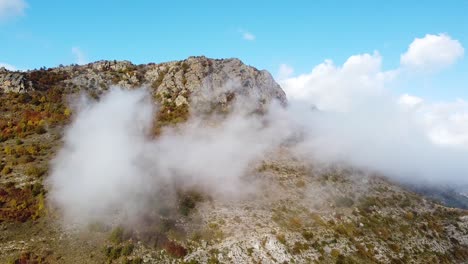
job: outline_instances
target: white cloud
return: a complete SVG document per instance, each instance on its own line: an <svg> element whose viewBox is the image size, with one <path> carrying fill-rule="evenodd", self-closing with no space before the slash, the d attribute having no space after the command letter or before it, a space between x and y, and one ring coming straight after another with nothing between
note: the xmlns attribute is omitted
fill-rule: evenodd
<svg viewBox="0 0 468 264"><path fill-rule="evenodd" d="M398 101L399 104L404 106L407 107L414 107L421 104L424 100L422 98L415 96L413 96L408 94L404 94L402 95L401 95Z"/></svg>
<svg viewBox="0 0 468 264"><path fill-rule="evenodd" d="M468 148L468 102L462 99L449 102L439 102L433 103L427 102L422 98L408 94L404 94L399 98L398 103L407 108L405 109L411 111L406 113L414 114L423 126L427 136L432 142L438 145L445 146Z"/></svg>
<svg viewBox="0 0 468 264"><path fill-rule="evenodd" d="M23 0L0 0L0 20L5 20L13 17L20 16L24 15L25 10L28 6L26 2Z"/></svg>
<svg viewBox="0 0 468 264"><path fill-rule="evenodd" d="M440 145L459 147L461 146L468 147L468 102L464 100L460 99L452 102L442 102L425 105L422 111L424 123L428 131L429 136L432 141Z"/></svg>
<svg viewBox="0 0 468 264"><path fill-rule="evenodd" d="M244 40L250 41L254 41L256 38L256 36L250 32L242 29L239 29L239 33L241 33Z"/></svg>
<svg viewBox="0 0 468 264"><path fill-rule="evenodd" d="M438 70L449 66L453 64L464 55L464 48L458 40L452 39L449 35L445 34L434 35L426 34L426 36L422 38L415 38L413 42L409 46L407 52L401 55L400 62L402 66L418 70Z"/></svg>
<svg viewBox="0 0 468 264"><path fill-rule="evenodd" d="M294 70L292 67L286 64L281 64L279 68L279 70L277 76L278 79L281 80L285 79L289 77L293 74Z"/></svg>
<svg viewBox="0 0 468 264"><path fill-rule="evenodd" d="M366 122L382 125L380 119L388 118L390 122L396 122L395 127L401 126L400 132L408 129L407 125L422 130L421 134L433 143L440 146L448 146L458 148L468 148L468 102L462 99L451 102L429 102L420 97L406 93L399 95L392 92L388 87L393 80L398 80L402 68L386 71L382 70L382 58L377 51L372 54L360 54L349 57L343 65L337 66L330 60L326 60L322 63L314 67L310 73L284 79L279 81L290 101L302 101L310 105L316 106L319 110L346 113L359 116L353 125L359 125L362 120L364 126ZM424 39L432 43L451 43L442 46L453 45L452 52L458 47L457 41L452 41L445 35L427 35ZM439 65L447 65L455 60L456 56L450 57L441 55L436 54L430 58L422 58L424 67L429 67L428 62L438 61ZM415 49L422 46L417 40L411 45L409 52L403 55L407 63L416 54ZM428 47L440 47L439 44L425 46ZM429 52L427 48L420 49Z"/></svg>
<svg viewBox="0 0 468 264"><path fill-rule="evenodd" d="M12 65L5 63L0 62L0 68L4 67L5 68L8 70L12 71L16 71L18 69Z"/></svg>
<svg viewBox="0 0 468 264"><path fill-rule="evenodd" d="M468 153L468 102L463 100L452 102L432 103L416 96L407 94L395 95L389 87L391 82L396 85L399 80L391 81L400 76L398 69L387 73L381 69L381 59L378 53L352 56L341 66L336 66L330 60L315 66L311 73L283 80L281 83L289 99L290 108L294 111L292 115L305 129L305 142L297 147L298 153L304 158L313 157L314 162L349 164L360 168L374 170L387 176L413 183L453 184L467 181L468 165L465 160ZM321 111L311 111L311 104L316 106Z"/></svg>
<svg viewBox="0 0 468 264"><path fill-rule="evenodd" d="M86 55L79 47L72 47L72 52L75 57L76 61L76 63L80 65L87 64L88 62Z"/></svg>
<svg viewBox="0 0 468 264"><path fill-rule="evenodd" d="M384 83L392 79L397 75L398 71L382 71L381 66L382 62L382 58L377 51L372 54L360 54L349 57L345 63L341 66L337 66L330 60L326 60L322 63L314 67L311 73L298 76L280 81L280 83L290 99L295 100L307 101L322 110L341 111L346 111L354 104L358 104L360 99L366 96L370 96L377 95L384 92Z"/></svg>

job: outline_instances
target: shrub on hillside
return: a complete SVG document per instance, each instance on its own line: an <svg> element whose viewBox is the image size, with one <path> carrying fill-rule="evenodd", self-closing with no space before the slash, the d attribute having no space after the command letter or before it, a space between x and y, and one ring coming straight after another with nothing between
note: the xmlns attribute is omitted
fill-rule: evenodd
<svg viewBox="0 0 468 264"><path fill-rule="evenodd" d="M31 166L27 168L26 173L28 176L35 177L42 177L47 171L47 169L45 168L35 166Z"/></svg>
<svg viewBox="0 0 468 264"><path fill-rule="evenodd" d="M122 242L123 240L124 231L122 227L116 227L111 233L109 239L112 242L116 244L118 244Z"/></svg>
<svg viewBox="0 0 468 264"><path fill-rule="evenodd" d="M167 252L169 254L175 257L180 258L184 257L187 253L187 249L186 249L182 246L172 241L168 241L164 246L164 248Z"/></svg>

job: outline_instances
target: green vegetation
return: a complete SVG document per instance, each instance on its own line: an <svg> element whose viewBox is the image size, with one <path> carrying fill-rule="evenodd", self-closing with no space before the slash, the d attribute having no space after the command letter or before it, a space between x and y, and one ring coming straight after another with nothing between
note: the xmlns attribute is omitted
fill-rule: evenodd
<svg viewBox="0 0 468 264"><path fill-rule="evenodd" d="M119 247L113 247L110 252L109 254L109 258L113 260L116 259L118 259L121 255L122 251L122 247L118 246Z"/></svg>
<svg viewBox="0 0 468 264"><path fill-rule="evenodd" d="M286 245L287 245L286 242L286 238L284 234L278 234L277 233L276 238L281 244Z"/></svg>
<svg viewBox="0 0 468 264"><path fill-rule="evenodd" d="M335 201L335 205L338 207L346 207L348 208L354 205L354 203L353 199L347 197L341 196L342 197L338 197Z"/></svg>
<svg viewBox="0 0 468 264"><path fill-rule="evenodd" d="M10 166L4 166L2 170L1 169L1 174L3 175L7 175L11 173L13 170Z"/></svg>
<svg viewBox="0 0 468 264"><path fill-rule="evenodd" d="M51 88L44 92L32 92L29 94L0 93L0 105L3 113L0 117L0 141L16 138L16 144L21 146L23 139L29 135L38 134L43 134L47 132L46 127L52 127L64 124L68 122L70 117L70 113L67 114L66 108L62 101L62 90L55 88ZM4 152L8 155L12 155L12 147L7 147Z"/></svg>
<svg viewBox="0 0 468 264"><path fill-rule="evenodd" d="M132 253L134 249L134 245L129 243L125 245L122 250L122 255L124 256L128 256Z"/></svg>
<svg viewBox="0 0 468 264"><path fill-rule="evenodd" d="M136 257L135 259L134 257L131 261L131 264L141 264L143 263L143 259L140 257Z"/></svg>
<svg viewBox="0 0 468 264"><path fill-rule="evenodd" d="M178 192L178 209L180 214L184 216L188 216L189 215L191 211L195 209L197 203L202 202L204 199L201 193L197 191L193 190L182 192Z"/></svg>
<svg viewBox="0 0 468 264"><path fill-rule="evenodd" d="M313 232L306 230L302 232L302 235L306 240L311 241L314 237L314 236Z"/></svg>
<svg viewBox="0 0 468 264"><path fill-rule="evenodd" d="M164 72L160 72L157 79L152 83L151 87L156 90L156 89L160 88L159 87L162 83L166 74L167 74L167 70L166 72L162 71Z"/></svg>
<svg viewBox="0 0 468 264"><path fill-rule="evenodd" d="M170 101L165 101L158 115L158 118L157 123L159 127L181 123L187 121L189 117L189 106L186 104L182 104L178 106L176 104L174 101L168 102Z"/></svg>
<svg viewBox="0 0 468 264"><path fill-rule="evenodd" d="M124 229L123 228L119 226L119 227L114 228L111 233L109 237L109 241L110 241L115 244L118 244L122 242L123 240L124 233Z"/></svg>
<svg viewBox="0 0 468 264"><path fill-rule="evenodd" d="M295 242L291 250L291 253L296 255L299 254L300 254L305 251L309 250L310 246L308 243Z"/></svg>
<svg viewBox="0 0 468 264"><path fill-rule="evenodd" d="M9 221L24 222L31 219L36 219L44 214L45 210L44 197L45 191L41 183L35 183L35 184L26 186L22 188L18 188L13 184L11 184L0 186L0 222L5 221Z"/></svg>
<svg viewBox="0 0 468 264"><path fill-rule="evenodd" d="M32 165L28 167L26 171L26 174L29 176L37 178L41 177L46 174L47 170L46 168L38 167L34 165Z"/></svg>
<svg viewBox="0 0 468 264"><path fill-rule="evenodd" d="M54 71L51 69L40 69L33 71L29 72L27 77L32 83L35 88L42 91L46 90L50 90L52 87L56 87L60 82L69 78L68 74L64 71ZM29 98L27 94L24 94L22 97L25 102L33 101L33 98Z"/></svg>

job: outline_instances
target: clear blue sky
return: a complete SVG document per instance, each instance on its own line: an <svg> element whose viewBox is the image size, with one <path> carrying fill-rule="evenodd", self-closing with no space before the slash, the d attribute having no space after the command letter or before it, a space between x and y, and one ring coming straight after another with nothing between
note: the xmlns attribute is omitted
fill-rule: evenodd
<svg viewBox="0 0 468 264"><path fill-rule="evenodd" d="M12 15L5 19L0 19L0 62L12 65L19 69L27 69L73 63L77 60L71 49L76 46L88 61L106 59L129 60L135 63L160 62L185 58L192 55L203 55L216 58L236 57L253 66L276 73L280 64L284 63L293 66L296 74L309 72L313 67L328 58L340 64L353 54L370 53L377 49L383 57L385 70L398 67L401 55L415 38L430 34L446 33L461 43L466 49L468 45L468 1L252 1L130 1L108 0L54 1L24 0L28 6L24 10L24 14ZM437 79L422 80L421 85L450 85L454 89L443 92L446 97L468 96L468 62L464 57L449 69L439 73ZM245 33L251 33L256 39L250 40L242 38Z"/></svg>

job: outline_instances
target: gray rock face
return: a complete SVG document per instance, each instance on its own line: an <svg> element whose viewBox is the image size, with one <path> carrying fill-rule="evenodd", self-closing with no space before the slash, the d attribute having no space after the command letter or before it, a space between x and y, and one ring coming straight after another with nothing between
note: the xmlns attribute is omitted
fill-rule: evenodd
<svg viewBox="0 0 468 264"><path fill-rule="evenodd" d="M286 97L284 92L267 71L260 71L253 67L245 65L239 59L211 59L204 57L190 57L185 60L154 64L135 65L127 61L100 61L81 66L75 65L60 67L41 71L11 72L5 69L0 70L0 90L7 92L24 92L39 88L34 86L35 80L43 75L66 76L62 78L43 78L47 80L57 80L45 85L62 88L72 92L86 90L99 94L114 85L130 89L143 86L149 87L154 96L166 101L173 102L178 106L185 104L201 103L207 101L225 104L238 95L246 95L266 105L274 99L279 100L282 104L286 104ZM44 87L44 80L40 83Z"/></svg>
<svg viewBox="0 0 468 264"><path fill-rule="evenodd" d="M23 73L19 72L11 72L2 67L1 69L0 67L0 90L6 92L13 92L20 93L28 91L33 89L32 86L32 82L28 81Z"/></svg>

